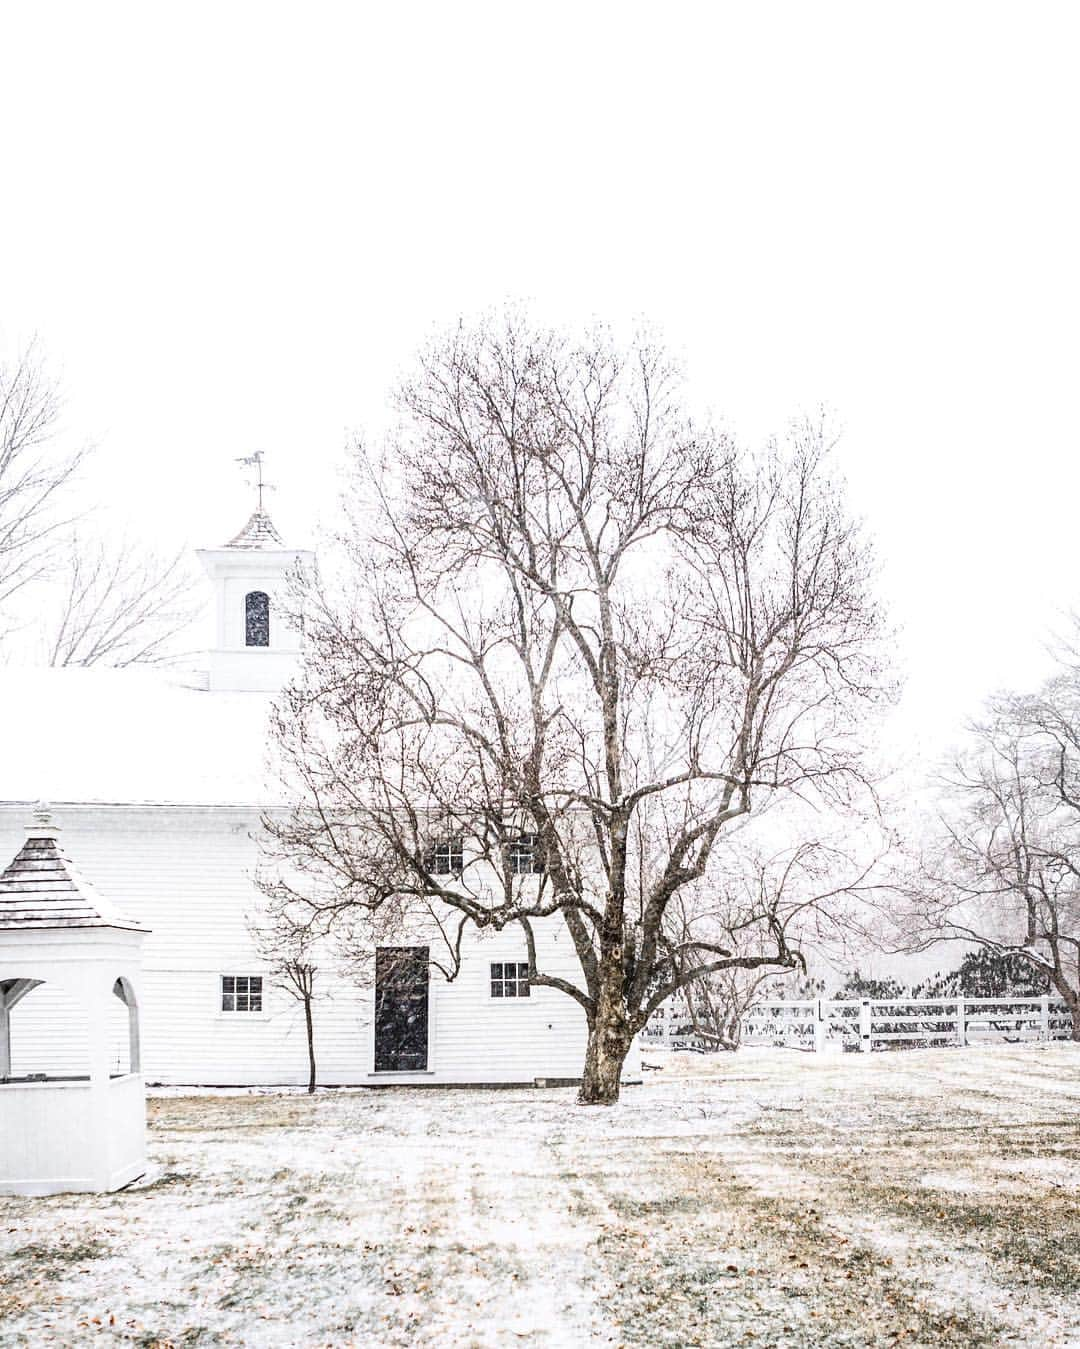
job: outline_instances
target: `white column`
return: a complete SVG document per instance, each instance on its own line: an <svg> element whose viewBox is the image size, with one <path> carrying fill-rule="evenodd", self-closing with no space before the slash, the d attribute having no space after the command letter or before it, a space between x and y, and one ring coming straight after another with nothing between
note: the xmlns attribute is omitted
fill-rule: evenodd
<svg viewBox="0 0 1080 1349"><path fill-rule="evenodd" d="M98 1191L108 1191L110 1178L110 1145L111 1123L109 1107L109 1002L111 988L98 971L94 971L97 977L87 981L86 1002L90 1085L86 1125L88 1144L87 1154L92 1170L90 1178Z"/></svg>

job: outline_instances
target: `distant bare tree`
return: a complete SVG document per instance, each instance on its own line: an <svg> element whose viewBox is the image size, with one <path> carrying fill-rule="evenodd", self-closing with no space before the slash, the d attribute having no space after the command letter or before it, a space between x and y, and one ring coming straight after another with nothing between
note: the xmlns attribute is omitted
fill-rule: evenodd
<svg viewBox="0 0 1080 1349"><path fill-rule="evenodd" d="M340 595L314 586L305 597L306 672L282 701L275 730L296 808L266 821L271 850L313 883L299 899L327 915L375 912L390 902L444 908L464 927L523 930L531 984L560 990L581 1006L589 1030L580 1101L614 1102L630 1042L659 1003L697 978L728 968L793 968L800 962L783 925L764 915L745 951L701 933L674 947L665 937L665 916L676 894L709 874L717 841L731 823L772 798L806 796L844 801L863 784L859 713L883 691L869 553L826 468L828 441L822 425L802 425L787 443L754 455L685 417L668 359L644 341L621 353L603 334L580 343L514 322L459 332L431 349L402 393L403 425L385 464L362 463L356 505L376 518L345 539L351 578ZM543 970L533 925L551 917L564 923L580 965L580 980ZM663 827L641 822L648 804L663 799Z"/></svg>
<svg viewBox="0 0 1080 1349"><path fill-rule="evenodd" d="M681 991L682 1021L698 1038L716 1050L733 1051L738 1049L741 1039L743 1018L761 994L764 987L776 978L775 973L767 968L748 970L730 968L697 978L694 983ZM677 1009L673 1013L677 1019L681 1012Z"/></svg>
<svg viewBox="0 0 1080 1349"><path fill-rule="evenodd" d="M269 982L299 1003L304 1014L308 1068L308 1093L313 1094L316 1088L317 1066L315 1046L314 1009L317 993L316 939L310 925L287 904L273 905L248 919L248 927L260 959L266 968Z"/></svg>
<svg viewBox="0 0 1080 1349"><path fill-rule="evenodd" d="M791 950L835 953L863 937L862 897L878 895L877 870L887 849L884 842L864 859L857 859L850 850L815 839L765 853L746 847L730 847L706 890L701 886L677 897L668 910L662 941L677 965L696 962L695 943L707 935L744 955L760 943L760 928L778 927ZM728 1051L739 1047L742 1017L770 983L778 980L774 968L735 966L692 976L681 991L687 1019L697 1035Z"/></svg>
<svg viewBox="0 0 1080 1349"><path fill-rule="evenodd" d="M278 976L280 984L291 992L292 996L301 1003L304 1013L309 1067L308 1094L314 1094L316 1087L317 1070L315 1052L313 1010L317 967L309 962L299 958L279 961Z"/></svg>
<svg viewBox="0 0 1080 1349"><path fill-rule="evenodd" d="M70 538L60 568L61 599L48 656L52 666L161 664L174 656L173 641L194 620L197 606L183 551L165 560L130 542L109 543Z"/></svg>
<svg viewBox="0 0 1080 1349"><path fill-rule="evenodd" d="M60 402L56 386L47 374L33 345L11 363L0 363L0 619L15 595L27 585L47 575L54 554L57 532L71 524L71 512L64 509L63 493L83 459L86 450L64 451L58 444Z"/></svg>
<svg viewBox="0 0 1080 1349"><path fill-rule="evenodd" d="M943 807L938 840L923 853L918 873L908 886L908 905L902 916L910 949L923 950L941 940L973 941L1001 956L1021 957L1044 974L1071 1011L1073 1039L1080 1039L1080 661L1068 650L1061 656L1059 673L1035 695L1003 694L990 701L986 718L969 729L969 746L943 780Z"/></svg>

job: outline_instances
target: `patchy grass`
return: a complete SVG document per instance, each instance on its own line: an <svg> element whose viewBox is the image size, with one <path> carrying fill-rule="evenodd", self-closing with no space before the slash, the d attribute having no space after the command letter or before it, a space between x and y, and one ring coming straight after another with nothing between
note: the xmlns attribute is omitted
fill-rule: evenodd
<svg viewBox="0 0 1080 1349"><path fill-rule="evenodd" d="M598 1168L593 1181L611 1194L611 1211L630 1220L615 1227L599 1244L616 1285L608 1298L627 1345L711 1345L759 1342L779 1346L888 1346L904 1342L978 1349L1003 1343L1011 1328L963 1302L948 1306L936 1301L932 1284L896 1267L894 1257L871 1240L847 1236L831 1212L763 1193L695 1155L666 1154L648 1180L664 1189L664 1196L653 1201L631 1200L617 1192L634 1178Z"/></svg>
<svg viewBox="0 0 1080 1349"><path fill-rule="evenodd" d="M150 1099L152 1177L122 1194L0 1200L0 1343L14 1346L124 1343L159 1349L195 1345L534 1346L773 1346L777 1349L890 1349L899 1345L984 1349L999 1345L1067 1346L1080 1341L1080 1048L1025 1045L835 1058L765 1050L729 1056L655 1055L662 1067L612 1109L581 1110L569 1089L478 1092L164 1093Z"/></svg>
<svg viewBox="0 0 1080 1349"><path fill-rule="evenodd" d="M1004 1273L1014 1281L1038 1283L1047 1288L1075 1296L1080 1293L1080 1216L1075 1193L1041 1195L1035 1204L1028 1196L992 1194L971 1195L930 1188L913 1190L895 1185L868 1187L867 1194L878 1209L896 1214L905 1224L918 1225L930 1232L945 1233L962 1248L983 1250L989 1259L1001 1265Z"/></svg>
<svg viewBox="0 0 1080 1349"><path fill-rule="evenodd" d="M48 1281L58 1279L73 1266L87 1265L105 1255L107 1249L102 1242L95 1239L61 1237L55 1244L32 1242L11 1250L5 1257L5 1282L26 1277Z"/></svg>

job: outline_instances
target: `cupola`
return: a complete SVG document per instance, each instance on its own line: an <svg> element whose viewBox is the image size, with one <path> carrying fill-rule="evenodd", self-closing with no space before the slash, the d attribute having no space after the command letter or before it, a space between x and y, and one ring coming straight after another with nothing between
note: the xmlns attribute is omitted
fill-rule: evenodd
<svg viewBox="0 0 1080 1349"><path fill-rule="evenodd" d="M258 467L258 503L245 526L221 548L197 550L197 555L215 590L215 640L209 654L209 688L213 691L278 691L294 671L302 645L302 634L289 618L288 591L290 574L311 564L315 555L309 550L287 548L264 507L261 451L242 462Z"/></svg>

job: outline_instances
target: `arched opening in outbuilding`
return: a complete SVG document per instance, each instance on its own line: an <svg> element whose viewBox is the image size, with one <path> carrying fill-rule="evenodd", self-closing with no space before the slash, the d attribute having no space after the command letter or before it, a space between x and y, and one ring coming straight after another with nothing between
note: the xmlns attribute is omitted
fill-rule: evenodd
<svg viewBox="0 0 1080 1349"><path fill-rule="evenodd" d="M110 1075L117 1076L141 1071L138 1006L134 990L126 978L116 978L112 991L119 1004L111 1003L109 1021Z"/></svg>
<svg viewBox="0 0 1080 1349"><path fill-rule="evenodd" d="M0 1080L9 1082L62 1081L88 1080L89 1075L89 1037L85 1010L74 996L59 984L49 981L16 977L0 980Z"/></svg>

